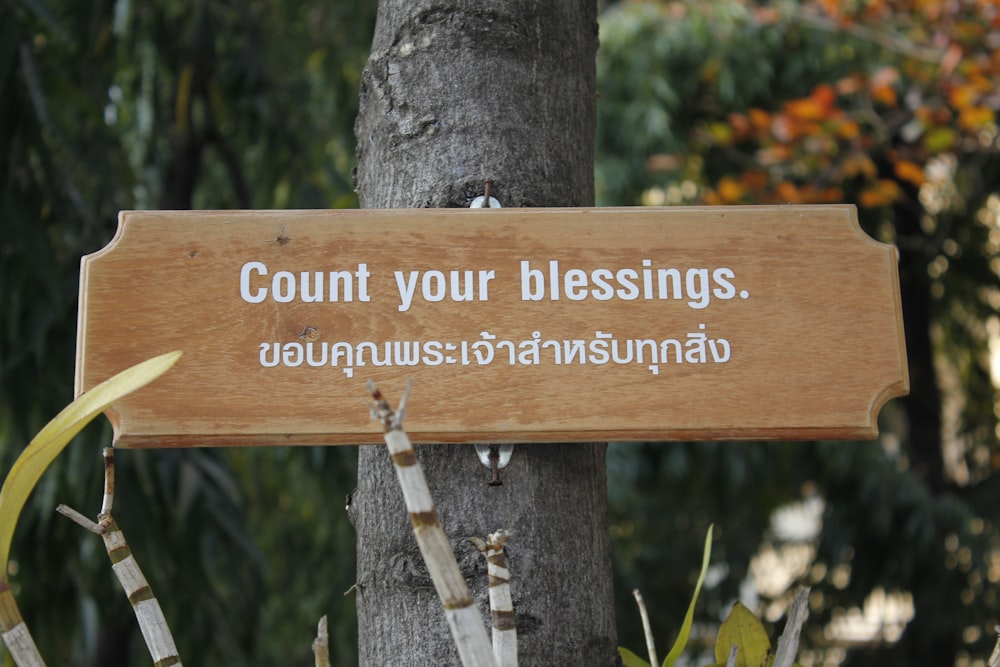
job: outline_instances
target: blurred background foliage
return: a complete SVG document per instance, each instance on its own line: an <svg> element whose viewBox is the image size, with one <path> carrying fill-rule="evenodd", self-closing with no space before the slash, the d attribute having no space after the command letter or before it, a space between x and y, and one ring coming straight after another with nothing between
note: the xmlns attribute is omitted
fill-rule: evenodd
<svg viewBox="0 0 1000 667"><path fill-rule="evenodd" d="M996 3L987 1L609 2L602 3L597 184L600 205L856 202L864 229L898 247L912 394L885 407L877 443L783 443L615 444L608 457L621 644L638 651L643 643L630 589L642 588L663 648L680 625L696 574L706 528L716 523L714 555L695 634L708 647L717 622L737 597L775 624L799 582L813 586L804 665L977 665L989 654L997 621L1000 552L994 515L998 500L996 356L1000 350L1000 167L997 124L1000 23ZM79 258L111 240L118 210L149 208L335 208L356 206L351 180L357 89L375 18L375 0L334 3L258 0L135 3L128 0L2 0L0 18L0 469L5 471L33 433L71 399ZM329 613L335 662L355 663L353 607L353 535L342 507L356 472L352 448L120 451L116 517L165 608L183 656L193 664L308 665L316 621ZM143 664L144 651L128 605L112 579L100 541L52 512L59 502L96 515L101 494L101 449L111 438L106 426L94 425L48 471L18 525L11 576L26 620L52 663L83 666Z"/></svg>
<svg viewBox="0 0 1000 667"><path fill-rule="evenodd" d="M6 470L34 432L72 398L79 259L103 247L115 233L117 210L149 208L316 208L357 206L352 186L353 128L360 71L368 50L376 10L372 2L171 2L4 0L0 5L0 226L0 470ZM331 616L332 657L342 664L356 661L353 598L343 596L353 583L353 532L346 520L344 497L354 486L355 458L350 448L124 451L118 455L118 491L115 515L168 615L182 654L195 664L311 665L311 644L320 615ZM52 512L59 502L96 516L101 496L100 449L111 441L107 427L94 426L73 443L45 477L21 519L14 547L16 592L29 625L52 664L107 666L148 663L131 610L111 576L102 543Z"/></svg>

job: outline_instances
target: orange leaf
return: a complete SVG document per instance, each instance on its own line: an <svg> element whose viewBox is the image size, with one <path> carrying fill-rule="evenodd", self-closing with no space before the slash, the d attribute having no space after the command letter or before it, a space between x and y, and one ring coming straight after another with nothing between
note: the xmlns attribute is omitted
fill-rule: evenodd
<svg viewBox="0 0 1000 667"><path fill-rule="evenodd" d="M812 97L808 97L789 101L784 104L784 109L787 114L797 120L818 121L824 119L827 114L827 110L820 101Z"/></svg>
<svg viewBox="0 0 1000 667"><path fill-rule="evenodd" d="M751 123L745 115L737 113L732 113L728 115L727 119L735 134L734 138L734 142L738 142L747 138L752 132Z"/></svg>
<svg viewBox="0 0 1000 667"><path fill-rule="evenodd" d="M897 177L901 180L909 182L918 187L922 185L926 180L923 169L920 165L908 160L900 160L894 164L894 171Z"/></svg>
<svg viewBox="0 0 1000 667"><path fill-rule="evenodd" d="M792 204L801 203L798 190L794 184L788 181L784 181L778 185L775 192L777 201Z"/></svg>
<svg viewBox="0 0 1000 667"><path fill-rule="evenodd" d="M832 17L837 17L840 13L839 9L840 5L839 0L819 0L819 4L825 13Z"/></svg>
<svg viewBox="0 0 1000 667"><path fill-rule="evenodd" d="M748 117L752 126L759 131L765 131L769 129L771 124L771 116L768 112L758 109L750 109L748 113Z"/></svg>
<svg viewBox="0 0 1000 667"><path fill-rule="evenodd" d="M877 183L861 192L859 198L859 202L863 207L872 208L876 208L890 205L899 199L902 195L902 191L898 184L894 181L886 179L881 179Z"/></svg>
<svg viewBox="0 0 1000 667"><path fill-rule="evenodd" d="M741 178L744 184L749 188L756 191L763 190L767 184L768 180L767 172L760 170L751 170L744 173Z"/></svg>
<svg viewBox="0 0 1000 667"><path fill-rule="evenodd" d="M884 66L875 71L870 78L869 84L871 88L876 88L895 85L900 79L899 71L895 67L889 66Z"/></svg>
<svg viewBox="0 0 1000 667"><path fill-rule="evenodd" d="M871 89L871 97L877 102L888 107L892 107L896 106L898 99L895 89L891 86L879 86Z"/></svg>
<svg viewBox="0 0 1000 667"><path fill-rule="evenodd" d="M986 107L976 106L962 109L959 115L959 124L965 129L971 131L977 131L994 121L994 113L992 109Z"/></svg>
<svg viewBox="0 0 1000 667"><path fill-rule="evenodd" d="M762 165L771 165L781 163L790 159L793 154L789 146L779 144L765 148L760 149L756 155L757 162Z"/></svg>
<svg viewBox="0 0 1000 667"><path fill-rule="evenodd" d="M968 85L958 86L952 89L949 93L949 100L952 106L958 110L963 110L973 105L979 96L979 92L976 86L970 84Z"/></svg>
<svg viewBox="0 0 1000 667"><path fill-rule="evenodd" d="M877 167L869 156L864 153L857 152L852 154L844 160L841 167L844 179L849 179L860 175L868 179L874 178L877 172Z"/></svg>
<svg viewBox="0 0 1000 667"><path fill-rule="evenodd" d="M836 128L837 135L844 139L849 140L857 138L860 133L860 128L857 122L849 119L845 119L838 124Z"/></svg>
<svg viewBox="0 0 1000 667"><path fill-rule="evenodd" d="M740 201L745 193L745 187L737 181L731 178L726 177L720 180L716 190L723 203L730 204L736 203Z"/></svg>
<svg viewBox="0 0 1000 667"><path fill-rule="evenodd" d="M863 75L859 74L853 74L837 81L835 85L837 90L840 94L845 96L857 93L863 89L865 85L865 79Z"/></svg>
<svg viewBox="0 0 1000 667"><path fill-rule="evenodd" d="M878 69L871 77L869 81L869 90L870 94L875 101L887 106L896 106L897 102L897 95L894 86L900 79L899 71L893 67L886 66Z"/></svg>

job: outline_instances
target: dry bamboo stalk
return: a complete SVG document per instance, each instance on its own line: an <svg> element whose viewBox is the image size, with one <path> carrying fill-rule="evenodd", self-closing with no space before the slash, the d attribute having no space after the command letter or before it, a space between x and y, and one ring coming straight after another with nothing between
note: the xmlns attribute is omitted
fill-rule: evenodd
<svg viewBox="0 0 1000 667"><path fill-rule="evenodd" d="M95 523L68 507L61 505L56 510L80 525L101 536L112 564L112 569L123 588L132 606L142 634L153 661L154 667L168 667L182 665L175 643L159 604L128 546L121 530L115 522L111 514L114 497L114 453L112 448L104 448L105 470L105 485L99 522Z"/></svg>
<svg viewBox="0 0 1000 667"><path fill-rule="evenodd" d="M647 609L641 592L637 588L633 590L633 595L636 601L639 610L644 632L650 664L654 667L660 664L659 663Z"/></svg>
<svg viewBox="0 0 1000 667"><path fill-rule="evenodd" d="M1000 626L996 626L995 629L998 635L997 642L992 652L987 664L987 667L1000 667Z"/></svg>
<svg viewBox="0 0 1000 667"><path fill-rule="evenodd" d="M317 635L312 645L315 662L315 667L330 667L328 622L326 614L318 621Z"/></svg>
<svg viewBox="0 0 1000 667"><path fill-rule="evenodd" d="M795 662L795 658L798 651L799 641L802 627L808 616L808 598L810 589L806 587L800 587L789 611L785 628L778 640L774 661L772 667L792 667Z"/></svg>
<svg viewBox="0 0 1000 667"><path fill-rule="evenodd" d="M1 637L16 665L20 667L44 667L45 664L29 631L21 616L10 588L7 577L3 576L0 580L0 618L4 619L4 623L0 627L2 631Z"/></svg>
<svg viewBox="0 0 1000 667"><path fill-rule="evenodd" d="M485 542L477 538L469 538L479 551L483 553L487 560L491 617L493 654L499 667L517 667L517 638L515 617L510 586L510 574L507 558L503 548L507 538L506 531L500 530L488 536Z"/></svg>
<svg viewBox="0 0 1000 667"><path fill-rule="evenodd" d="M428 486L414 449L402 426L406 403L410 390L409 384L396 412L394 411L373 382L369 381L366 386L375 403L371 407L371 416L382 424L386 444L396 470L417 543L444 608L446 617L462 663L466 667L496 667L489 641L477 610L444 531L440 525Z"/></svg>

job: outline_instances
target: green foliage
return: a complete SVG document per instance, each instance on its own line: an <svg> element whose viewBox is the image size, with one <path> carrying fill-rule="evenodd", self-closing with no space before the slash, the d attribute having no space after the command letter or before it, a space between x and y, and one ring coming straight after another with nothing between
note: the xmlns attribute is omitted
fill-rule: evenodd
<svg viewBox="0 0 1000 667"><path fill-rule="evenodd" d="M686 647L690 636L696 604L709 567L711 558L713 526L709 526L705 539L701 568L678 636L662 664L663 667L672 667L680 657ZM619 652L626 667L640 667L644 665L648 667L649 663L644 661L629 650L623 647L619 647Z"/></svg>
<svg viewBox="0 0 1000 667"><path fill-rule="evenodd" d="M767 667L773 663L770 640L763 624L749 609L740 602L736 602L717 632L714 652L716 663L709 667L726 667L731 650L735 645L737 652L734 667ZM701 570L683 623L677 639L661 666L672 667L684 652L689 639L695 608L703 582L708 571L711 553L712 527L710 527L706 536ZM619 647L619 654L625 667L650 667L650 663L627 648Z"/></svg>
<svg viewBox="0 0 1000 667"><path fill-rule="evenodd" d="M732 646L736 646L738 650L734 667L764 667L769 657L771 646L767 633L759 619L741 603L737 602L733 606L728 617L719 628L715 646L715 657L718 664L712 667L722 667L726 665Z"/></svg>
<svg viewBox="0 0 1000 667"><path fill-rule="evenodd" d="M0 313L0 471L7 471L24 444L72 395L79 259L103 247L113 234L118 210L157 207L318 208L356 205L352 187L353 127L361 68L368 50L376 2L361 0L332 4L270 0L250 3L11 0L0 9ZM306 664L319 615L331 615L332 656L339 664L355 661L353 599L342 595L353 579L353 539L342 501L353 485L354 453L347 448L279 450L263 448L252 452L216 450L126 451L117 455L118 491L115 514L175 630L179 651L199 664ZM106 554L77 527L53 513L57 503L95 510L101 494L101 449L111 438L106 424L87 428L51 466L26 504L12 549L11 583L42 652L57 664L108 666L141 663L143 650L129 606L108 576Z"/></svg>
<svg viewBox="0 0 1000 667"><path fill-rule="evenodd" d="M598 193L601 204L677 204L833 201L860 204L862 225L875 237L898 245L912 395L887 406L881 417L882 440L876 445L751 443L617 446L609 459L616 572L620 589L640 588L662 603L652 611L660 615L681 595L675 584L697 544L691 534L726 515L723 561L730 570L705 588L701 620L713 624L738 591L758 546L783 547L768 519L777 507L800 498L822 498L824 512L812 562L798 576L815 591L814 621L823 625L880 590L911 594L916 611L900 641L848 647L846 665L949 664L989 653L989 627L998 620L996 560L1000 542L992 506L997 493L998 393L990 367L1000 315L997 232L1000 207L1000 154L996 140L996 30L991 8L972 3L727 2L618 2L603 12L599 69ZM624 625L621 642L636 643L635 628Z"/></svg>
<svg viewBox="0 0 1000 667"><path fill-rule="evenodd" d="M183 353L178 351L156 357L132 367L99 384L76 399L48 423L28 444L11 467L0 489L0 551L0 568L6 573L12 538L17 521L25 502L46 469L83 427L117 400L149 383L171 368Z"/></svg>

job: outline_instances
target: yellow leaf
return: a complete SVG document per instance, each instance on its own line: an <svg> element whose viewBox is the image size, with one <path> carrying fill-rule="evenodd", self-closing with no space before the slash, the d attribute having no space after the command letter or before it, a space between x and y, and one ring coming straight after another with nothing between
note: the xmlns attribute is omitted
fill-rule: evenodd
<svg viewBox="0 0 1000 667"><path fill-rule="evenodd" d="M734 133L732 128L728 123L718 122L710 125L708 129L710 135L714 142L724 145L732 143Z"/></svg>
<svg viewBox="0 0 1000 667"><path fill-rule="evenodd" d="M618 651L624 667L650 667L650 663L628 649L623 647L618 647Z"/></svg>
<svg viewBox="0 0 1000 667"><path fill-rule="evenodd" d="M21 453L10 469L0 491L0 578L5 577L12 538L18 517L28 496L34 488L44 471L68 443L83 427L117 400L154 380L172 367L181 356L180 350L155 357L131 367L96 386L73 401L43 428Z"/></svg>
<svg viewBox="0 0 1000 667"><path fill-rule="evenodd" d="M994 122L994 113L992 109L986 107L976 106L972 106L962 109L959 115L959 124L965 129L971 131L977 131Z"/></svg>
<svg viewBox="0 0 1000 667"><path fill-rule="evenodd" d="M736 658L736 667L764 667L770 651L770 641L760 620L741 603L737 602L720 628L717 636L715 650L716 660L722 664L726 664L732 644L739 648Z"/></svg>

